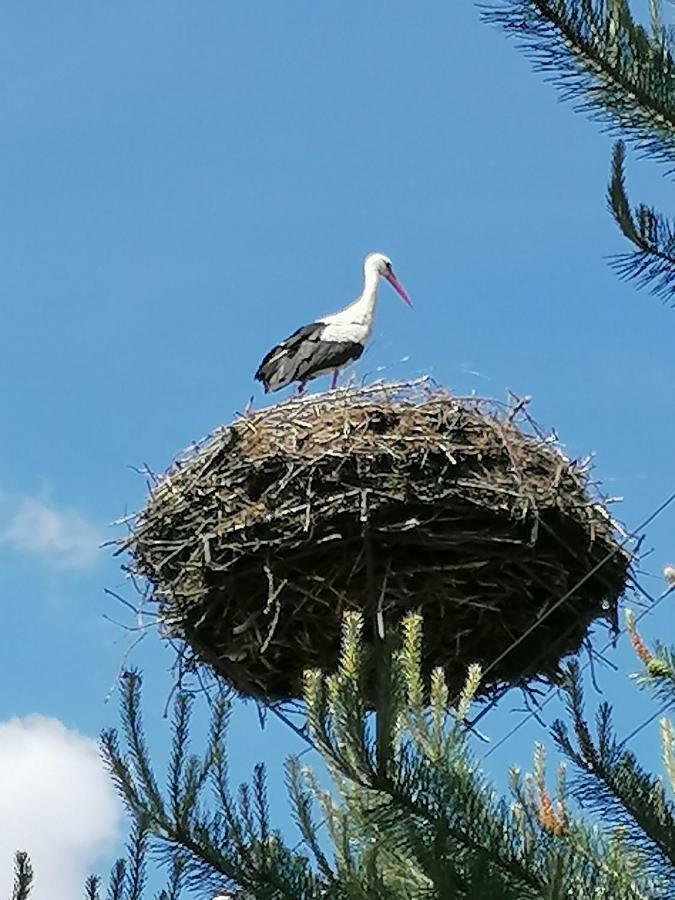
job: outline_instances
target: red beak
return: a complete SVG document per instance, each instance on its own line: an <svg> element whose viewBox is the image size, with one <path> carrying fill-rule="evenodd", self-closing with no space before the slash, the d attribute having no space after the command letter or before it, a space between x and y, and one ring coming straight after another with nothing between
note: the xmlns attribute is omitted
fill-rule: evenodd
<svg viewBox="0 0 675 900"><path fill-rule="evenodd" d="M384 274L384 276L398 293L406 304L412 308L413 304L404 288L393 273L394 272L388 272Z"/></svg>

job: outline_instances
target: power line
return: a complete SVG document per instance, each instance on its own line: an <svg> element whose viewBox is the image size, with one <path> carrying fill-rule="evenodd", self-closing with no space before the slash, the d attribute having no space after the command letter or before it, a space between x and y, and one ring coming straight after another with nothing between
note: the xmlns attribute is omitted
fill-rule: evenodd
<svg viewBox="0 0 675 900"><path fill-rule="evenodd" d="M551 607L545 612L537 622L521 635L483 671L483 675L494 668L503 658L582 585L606 563L615 556L617 550L613 549L605 556ZM553 698L555 689L553 686L536 711L531 711L515 726L484 754L481 761L486 759L505 743L546 705ZM657 518L675 499L675 491L619 544L621 550L630 541L636 539L637 535ZM651 612L671 593L675 590L675 584L657 598L653 598L636 580L634 585L651 601L651 605L636 617L635 625L646 615ZM626 743L669 706L670 702L636 729L626 739ZM311 736L294 727L295 732L309 745L305 753L311 748L318 750ZM624 627L598 652L601 654L615 643L616 639L626 633L628 629ZM582 672L591 665L591 657L579 670ZM294 853L304 842L303 838L292 848ZM318 823L317 830L323 827L327 821L325 817ZM273 712L281 719L287 722L286 718L273 708ZM482 715L491 708L490 706Z"/></svg>
<svg viewBox="0 0 675 900"><path fill-rule="evenodd" d="M552 687L545 698L540 702L536 711L531 711L513 727L481 757L481 761L486 759L493 753L502 746L516 733L533 718L554 698L556 689ZM657 598L653 598L643 587L639 586L641 592L651 600L652 605L641 612L635 619L635 625L648 614L653 613L660 603L675 590L675 585L670 587ZM612 646L613 641L609 641L599 652L603 653ZM590 665L590 660L578 669L580 673L584 672ZM619 632L618 637L622 636L629 630L625 625ZM629 736L626 741L633 737L641 728L637 730ZM646 727L647 722L640 727Z"/></svg>
<svg viewBox="0 0 675 900"><path fill-rule="evenodd" d="M530 634L550 615L604 565L617 554L617 548L609 552L551 606L542 615L538 620L517 638L483 670L482 676L493 669L516 646ZM505 743L531 719L536 717L541 709L553 699L555 688L551 687L546 697L538 704L538 708L530 712L483 755L482 760L486 759ZM619 543L619 549L623 549L630 541L638 538L640 532L654 521L675 499L675 491L667 498ZM654 598L634 579L635 585L643 595L649 599L652 605L635 618L636 624L648 613L653 611L663 599L675 590L675 586L668 589L658 598ZM295 727L292 729L309 745L308 749L317 749L310 735ZM627 628L623 627L599 652L601 654L607 650L615 643L616 639L626 633ZM498 697L477 716L471 726L490 711L501 697ZM590 659L580 668L580 672L584 671L592 664ZM278 711L271 707L272 711L281 719L286 720Z"/></svg>
<svg viewBox="0 0 675 900"><path fill-rule="evenodd" d="M621 746L625 745L650 724L667 710L675 701L675 700L671 699L663 704L656 712L652 714L638 726L625 738L621 742Z"/></svg>
<svg viewBox="0 0 675 900"><path fill-rule="evenodd" d="M583 584L616 555L618 549L612 549L571 588L549 608L543 613L541 617L513 641L511 645L502 652L482 673L483 677L508 655L514 647L520 643L530 634L564 602L578 590ZM632 540L675 500L675 491L659 507L619 543L619 549L622 549Z"/></svg>
<svg viewBox="0 0 675 900"><path fill-rule="evenodd" d="M543 614L533 625L511 643L482 673L483 677L510 653L512 649L531 633L584 583L615 555L617 550L613 549L570 589L550 607ZM652 522L675 500L675 491L662 503L639 525L631 532L626 535L619 545L619 549L623 549L631 540L639 540L639 533ZM501 692L482 709L472 721L468 727L472 727L493 709L508 690ZM600 653L609 648L621 632L620 630L613 638L611 643L604 648ZM639 584L635 582L637 588L645 595L650 596ZM577 626L573 623L564 633L569 633ZM535 660L535 662L547 655L545 650ZM456 697L452 705L458 701ZM571 550L565 543L566 549ZM559 540L559 536L552 533Z"/></svg>

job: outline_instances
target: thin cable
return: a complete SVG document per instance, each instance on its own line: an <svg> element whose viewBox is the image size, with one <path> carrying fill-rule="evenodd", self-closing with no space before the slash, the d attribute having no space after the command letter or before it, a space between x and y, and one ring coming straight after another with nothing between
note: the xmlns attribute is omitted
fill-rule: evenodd
<svg viewBox="0 0 675 900"><path fill-rule="evenodd" d="M480 762L485 760L500 747L504 744L528 722L537 716L541 710L545 706L553 699L556 689L552 686L536 710L531 711L481 757ZM636 589L650 601L651 605L643 610L635 619L635 626L647 615L653 613L660 603L675 590L675 585L671 586L658 597L654 598L636 579L631 579ZM625 738L623 744L627 743L659 716L675 701L670 700L666 703ZM620 638L629 631L625 625L598 653L601 654L610 648ZM636 530L640 530L652 521L675 497L675 493ZM317 747L309 736L299 731L296 726L290 725L310 746L301 755L307 753L310 748L318 751ZM294 853L306 842L302 837L290 851ZM315 828L317 832L328 823L324 816ZM581 674L590 666L591 662L590 658L579 670ZM287 719L272 707L272 711L288 724ZM478 719L470 723L472 728ZM490 710L489 706L482 714Z"/></svg>
<svg viewBox="0 0 675 900"><path fill-rule="evenodd" d="M675 700L671 699L663 704L658 710L647 718L638 726L625 738L621 742L621 746L624 746L645 728L665 712L668 708L672 706Z"/></svg>
<svg viewBox="0 0 675 900"><path fill-rule="evenodd" d="M609 552L605 558L601 560L561 598L547 610L542 615L533 625L511 643L487 668L483 670L482 677L493 668L510 653L512 649L534 630L584 583L590 577L616 554L616 549ZM619 545L619 549L623 549L630 541L635 540L642 541L638 534L665 510L675 498L675 491L639 525L628 534ZM476 716L469 724L470 729L493 709L507 691L503 691L490 701ZM655 601L636 581L632 579L639 591L653 602ZM611 643L603 649L608 649L622 632L620 630L613 638ZM546 657L545 650L537 659ZM566 630L571 631L575 625ZM457 703L456 697L452 705Z"/></svg>
<svg viewBox="0 0 675 900"><path fill-rule="evenodd" d="M612 549L604 557L552 606L529 628L511 643L483 672L483 676L490 671L516 646L530 634L550 615L604 565L617 554L617 549ZM618 549L622 549L632 540L636 539L639 532L653 522L675 499L675 491L639 525L619 543ZM481 761L485 760L541 710L553 697L553 687L536 711L532 711L481 757ZM635 620L636 625L644 615L653 610L675 587L675 585L654 601L652 607L645 610ZM318 749L311 738L295 727L293 729L305 740L312 749ZM600 652L610 648L618 637L628 629L622 629ZM285 717L272 708L277 716L288 723ZM316 828L321 828L326 822L325 817ZM590 663L588 661L579 671L584 671ZM305 841L301 839L294 849L298 848ZM641 588L642 593L649 596L647 592Z"/></svg>
<svg viewBox="0 0 675 900"><path fill-rule="evenodd" d="M505 743L530 720L538 715L542 708L548 704L554 697L555 688L551 687L546 696L535 711L531 711L481 757L480 762L484 761L494 752ZM651 601L652 605L641 612L635 619L635 626L647 615L652 613L665 598L675 591L675 585L671 586L657 598L653 598L638 582L634 580L635 586ZM675 700L669 700L631 732L620 744L625 745L675 703ZM612 646L614 642L614 638L599 651L600 655ZM628 627L624 626L615 638L618 639L628 632ZM303 837L292 849L295 853L305 842ZM590 665L590 660L578 669L581 675ZM326 819L322 818L316 828L318 832L326 823ZM313 743L304 735L300 735L311 744ZM470 724L473 726L477 719ZM305 750L302 755L309 751Z"/></svg>
<svg viewBox="0 0 675 900"><path fill-rule="evenodd" d="M583 584L617 553L617 549L612 549L604 557L538 619L535 623L516 639L482 671L483 677L490 671L516 646L533 631ZM485 760L515 734L553 698L555 688L551 688L548 695L539 705L537 711L531 711L484 754L481 760ZM675 491L620 542L619 549L623 549L631 540L635 540L641 531L654 521L675 499ZM641 593L652 601L652 607L646 609L635 619L636 625L647 612L651 612L675 587L671 588L655 600L637 581L633 581ZM600 650L601 654L615 643L616 639L626 633L627 629L623 627L615 637ZM312 749L317 749L311 738L292 725L294 729ZM481 718L497 703L498 698L481 713ZM580 668L580 672L585 671L591 663L587 662ZM273 710L280 719L285 720L277 711Z"/></svg>
<svg viewBox="0 0 675 900"><path fill-rule="evenodd" d="M481 761L486 759L504 744L528 722L535 717L535 713L531 711L514 726L508 732L481 757ZM675 584L655 599L640 585L640 591L646 596L652 600L652 606L645 609L635 619L635 625L648 614L652 613L664 599L675 590ZM547 695L538 706L537 713L552 700L555 695L556 687L551 687ZM617 640L629 631L625 625L617 634ZM614 638L599 651L601 653L610 648L614 642ZM581 675L589 666L591 662L586 662L579 670ZM635 735L631 734L626 741Z"/></svg>
<svg viewBox="0 0 675 900"><path fill-rule="evenodd" d="M483 677L508 655L508 653L528 636L549 616L604 565L617 554L617 548L609 552L570 589L550 607L543 613L541 617L513 641L511 645L502 652L482 673ZM618 544L618 549L623 549L630 541L635 539L638 533L649 524L675 500L675 491L659 507Z"/></svg>
<svg viewBox="0 0 675 900"><path fill-rule="evenodd" d="M309 749L319 752L319 750L316 744L308 733L301 727L292 722L289 717L275 706L270 706L266 708L272 713L308 745L308 748L303 753L304 755Z"/></svg>

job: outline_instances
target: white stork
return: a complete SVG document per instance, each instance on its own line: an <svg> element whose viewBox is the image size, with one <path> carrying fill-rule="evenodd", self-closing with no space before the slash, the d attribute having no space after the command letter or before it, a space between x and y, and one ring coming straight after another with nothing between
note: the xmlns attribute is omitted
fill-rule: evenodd
<svg viewBox="0 0 675 900"><path fill-rule="evenodd" d="M394 287L405 303L412 307L412 302L393 272L390 259L380 253L371 253L365 258L363 268L364 287L362 293L358 298L338 312L321 318L310 324L301 327L269 352L260 365L254 377L264 385L265 392L278 390L294 382L299 382L299 394L303 393L307 381L329 372L333 373L331 389L336 387L340 369L359 358L362 354L371 332L374 316L379 278L384 277Z"/></svg>

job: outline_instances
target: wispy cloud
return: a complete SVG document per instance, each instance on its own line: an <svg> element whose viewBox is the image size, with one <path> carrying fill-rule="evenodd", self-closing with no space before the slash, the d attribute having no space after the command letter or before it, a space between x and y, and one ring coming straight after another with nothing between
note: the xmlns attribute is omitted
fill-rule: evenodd
<svg viewBox="0 0 675 900"><path fill-rule="evenodd" d="M65 509L61 510L49 506L33 498L24 498L12 507L8 502L8 513L0 519L0 542L10 547L17 552L40 557L58 569L80 569L89 567L96 562L100 535L98 529L76 510Z"/></svg>
<svg viewBox="0 0 675 900"><path fill-rule="evenodd" d="M68 730L59 720L38 715L0 722L0 890L0 896L11 896L13 857L17 848L29 852L35 872L35 887L30 900L68 900L81 896L84 878L97 868L101 855L111 850L118 833L121 810L108 774L104 768L94 741Z"/></svg>

